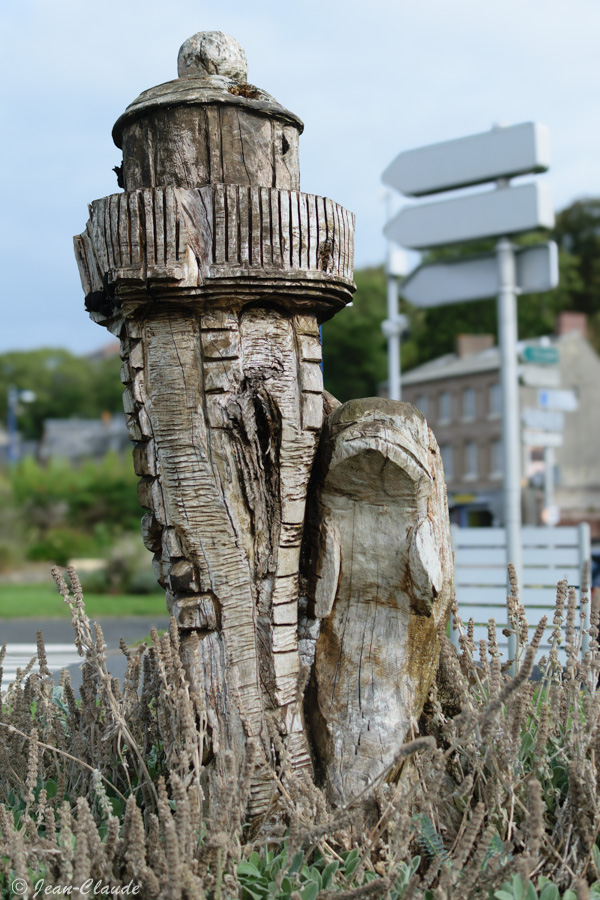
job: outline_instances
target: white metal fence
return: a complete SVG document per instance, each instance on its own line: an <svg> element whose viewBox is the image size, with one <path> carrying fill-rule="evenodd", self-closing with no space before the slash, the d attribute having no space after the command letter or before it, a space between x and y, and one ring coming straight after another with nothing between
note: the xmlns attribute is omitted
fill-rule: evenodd
<svg viewBox="0 0 600 900"><path fill-rule="evenodd" d="M471 618L475 621L474 635L476 647L480 639L487 639L487 623L490 618L496 619L498 646L507 659L508 641L501 631L507 625L507 579L505 530L501 528L461 528L452 525L452 539L455 558L455 587L459 613L465 623ZM543 615L549 619L548 636L551 629L558 581L566 578L570 586L575 586L580 605L584 568L591 560L590 528L587 522L574 527L522 527L523 562L523 585L520 585L520 598L525 608L529 625L535 627ZM589 626L589 592L583 613ZM539 655L546 655L549 644L542 642ZM451 638L458 645L458 632L451 627ZM588 642L584 640L584 650Z"/></svg>

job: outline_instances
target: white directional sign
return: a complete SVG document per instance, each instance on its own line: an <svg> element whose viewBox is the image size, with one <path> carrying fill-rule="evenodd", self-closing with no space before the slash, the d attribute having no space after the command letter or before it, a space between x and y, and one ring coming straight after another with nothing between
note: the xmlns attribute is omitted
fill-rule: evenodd
<svg viewBox="0 0 600 900"><path fill-rule="evenodd" d="M565 421L563 412L531 408L525 408L522 412L521 418L527 428L536 429L552 432L559 432L564 430Z"/></svg>
<svg viewBox="0 0 600 900"><path fill-rule="evenodd" d="M491 255L426 264L416 269L402 285L401 294L412 304L419 307L428 307L459 302L495 297L499 289L498 263L495 255ZM554 289L558 283L558 256L557 245L553 241L520 249L516 254L517 287L521 293L532 293Z"/></svg>
<svg viewBox="0 0 600 900"><path fill-rule="evenodd" d="M557 410L565 412L570 412L578 410L578 400L574 391L570 390L556 390L547 389L538 391L538 404L541 409L550 410Z"/></svg>
<svg viewBox="0 0 600 900"><path fill-rule="evenodd" d="M386 237L404 246L414 249L421 249L479 239L516 234L541 228L552 228L554 224L554 213L550 186L542 182L531 182L463 196L403 208L383 229Z"/></svg>
<svg viewBox="0 0 600 900"><path fill-rule="evenodd" d="M528 430L522 431L522 439L523 443L530 446L545 447L559 447L563 445L563 436L562 432L548 432Z"/></svg>
<svg viewBox="0 0 600 900"><path fill-rule="evenodd" d="M560 369L556 366L526 365L519 366L519 376L522 384L529 387L542 388L558 388L560 385Z"/></svg>
<svg viewBox="0 0 600 900"><path fill-rule="evenodd" d="M538 123L529 122L509 127L498 127L486 132L411 150L399 154L383 173L382 179L384 183L407 195L418 196L486 182L502 177L511 177L527 173L547 171L550 164L550 141L548 128Z"/></svg>

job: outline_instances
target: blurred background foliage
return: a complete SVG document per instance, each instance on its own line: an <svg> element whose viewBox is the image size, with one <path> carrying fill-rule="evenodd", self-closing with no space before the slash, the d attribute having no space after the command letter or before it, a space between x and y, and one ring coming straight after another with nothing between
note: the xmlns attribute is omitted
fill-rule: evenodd
<svg viewBox="0 0 600 900"><path fill-rule="evenodd" d="M13 570L32 562L45 562L64 566L74 559L106 560L106 565L93 568L87 575L83 565L81 575L86 589L99 593L110 592L146 593L158 590L151 566L151 557L141 542L140 521L143 512L137 500L137 481L130 457L109 453L100 461L89 460L77 466L58 458L42 465L30 457L0 472L0 573Z"/></svg>
<svg viewBox="0 0 600 900"><path fill-rule="evenodd" d="M99 357L79 357L64 349L45 349L0 353L0 420L6 422L8 386L13 385L20 390L34 391L35 401L19 406L19 429L24 439L37 439L41 437L44 419L67 417L99 418L103 412L122 412L122 387L119 376L121 361L118 353Z"/></svg>

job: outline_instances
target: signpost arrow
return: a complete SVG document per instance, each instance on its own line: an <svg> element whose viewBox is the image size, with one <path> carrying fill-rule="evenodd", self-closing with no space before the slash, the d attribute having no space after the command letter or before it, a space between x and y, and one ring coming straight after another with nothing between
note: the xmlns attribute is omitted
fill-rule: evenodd
<svg viewBox="0 0 600 900"><path fill-rule="evenodd" d="M538 391L538 404L541 409L556 410L566 412L570 412L578 410L578 401L577 396L573 390L553 390L547 389Z"/></svg>
<svg viewBox="0 0 600 900"><path fill-rule="evenodd" d="M563 436L562 432L547 432L531 430L524 430L522 433L522 440L524 444L532 446L551 448L560 447L563 443Z"/></svg>
<svg viewBox="0 0 600 900"><path fill-rule="evenodd" d="M559 432L563 431L565 422L563 413L559 411L551 411L542 409L528 408L523 409L521 418L527 428L551 432Z"/></svg>
<svg viewBox="0 0 600 900"><path fill-rule="evenodd" d="M509 127L499 127L486 132L411 150L399 154L383 173L382 179L385 184L411 196L419 196L486 182L502 177L508 178L526 173L547 171L550 164L550 140L548 128L540 123L529 122Z"/></svg>
<svg viewBox="0 0 600 900"><path fill-rule="evenodd" d="M416 269L403 283L400 293L412 304L420 308L494 297L498 294L499 286L498 266L495 253L484 256L426 264ZM550 290L558 285L558 252L556 242L550 242L520 249L516 253L516 277L518 289L521 293L531 293Z"/></svg>
<svg viewBox="0 0 600 900"><path fill-rule="evenodd" d="M540 344L529 344L523 348L520 355L523 361L543 365L555 365L559 363L560 357L559 348Z"/></svg>
<svg viewBox="0 0 600 900"><path fill-rule="evenodd" d="M384 233L389 239L412 249L422 249L485 238L511 235L541 228L552 228L554 224L554 215L551 191L548 185L541 182L532 182L463 196L403 208L384 228Z"/></svg>
<svg viewBox="0 0 600 900"><path fill-rule="evenodd" d="M522 384L529 387L544 388L558 388L560 384L560 371L557 366L539 365L523 365L519 367L519 376Z"/></svg>

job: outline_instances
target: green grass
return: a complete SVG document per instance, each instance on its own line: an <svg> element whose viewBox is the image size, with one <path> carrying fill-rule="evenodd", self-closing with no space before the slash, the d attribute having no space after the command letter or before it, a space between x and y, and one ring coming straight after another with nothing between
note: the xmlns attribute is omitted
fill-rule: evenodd
<svg viewBox="0 0 600 900"><path fill-rule="evenodd" d="M0 584L0 619L13 618L70 618L70 613L52 581L48 584ZM164 594L135 595L119 594L118 595L85 593L86 610L90 618L111 617L167 615Z"/></svg>

